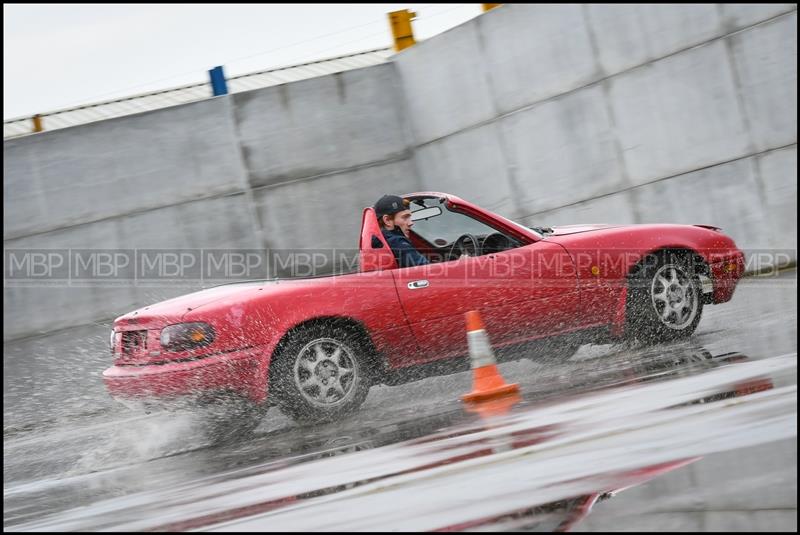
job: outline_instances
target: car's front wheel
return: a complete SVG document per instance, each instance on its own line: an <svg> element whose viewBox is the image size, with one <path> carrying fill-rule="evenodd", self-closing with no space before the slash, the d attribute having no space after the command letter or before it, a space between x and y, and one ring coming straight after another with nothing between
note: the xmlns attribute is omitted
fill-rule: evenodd
<svg viewBox="0 0 800 535"><path fill-rule="evenodd" d="M626 329L629 337L647 342L658 342L686 338L694 332L701 318L703 306L700 280L686 256L673 253L663 253L641 264L629 279Z"/></svg>
<svg viewBox="0 0 800 535"><path fill-rule="evenodd" d="M283 413L298 421L309 422L331 421L356 410L365 400L371 385L371 378L368 366L369 349L362 336L353 327L343 324L315 324L301 327L288 335L275 354L271 368L270 395Z"/></svg>

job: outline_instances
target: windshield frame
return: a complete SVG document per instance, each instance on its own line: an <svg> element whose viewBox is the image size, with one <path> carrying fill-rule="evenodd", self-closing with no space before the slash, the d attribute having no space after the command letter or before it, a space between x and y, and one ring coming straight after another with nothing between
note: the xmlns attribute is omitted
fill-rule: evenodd
<svg viewBox="0 0 800 535"><path fill-rule="evenodd" d="M528 245L547 238L542 234L530 228L520 224L498 214L451 194L439 192L428 191L405 194L401 196L411 201L432 198L438 199L450 209L469 216L495 229L497 224L503 228L497 232L507 232L512 234L514 238Z"/></svg>

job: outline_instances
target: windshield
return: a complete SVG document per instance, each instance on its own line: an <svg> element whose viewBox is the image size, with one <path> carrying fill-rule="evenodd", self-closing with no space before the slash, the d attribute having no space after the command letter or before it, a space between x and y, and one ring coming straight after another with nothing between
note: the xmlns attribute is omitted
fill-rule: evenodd
<svg viewBox="0 0 800 535"><path fill-rule="evenodd" d="M410 207L414 223L412 231L433 245L440 247L451 243L464 234L468 233L478 236L483 236L499 232L492 227L467 215L449 210L438 198L415 200ZM418 211L421 215L432 214L418 219L413 216ZM440 207L442 210L429 210L433 207Z"/></svg>

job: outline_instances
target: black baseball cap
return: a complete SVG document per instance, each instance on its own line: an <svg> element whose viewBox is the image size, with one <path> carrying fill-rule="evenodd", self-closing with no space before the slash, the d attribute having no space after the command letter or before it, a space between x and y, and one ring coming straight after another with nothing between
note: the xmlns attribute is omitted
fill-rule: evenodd
<svg viewBox="0 0 800 535"><path fill-rule="evenodd" d="M401 211L408 209L409 201L395 195L384 195L374 204L374 209L378 218L380 218L384 215L392 215Z"/></svg>

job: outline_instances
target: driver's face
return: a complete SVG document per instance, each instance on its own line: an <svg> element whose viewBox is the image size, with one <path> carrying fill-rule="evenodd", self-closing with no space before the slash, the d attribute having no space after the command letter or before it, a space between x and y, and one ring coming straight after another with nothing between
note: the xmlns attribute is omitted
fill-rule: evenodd
<svg viewBox="0 0 800 535"><path fill-rule="evenodd" d="M394 214L393 222L394 226L399 227L403 233L408 239L410 230L414 224L411 218L411 210L404 210Z"/></svg>

